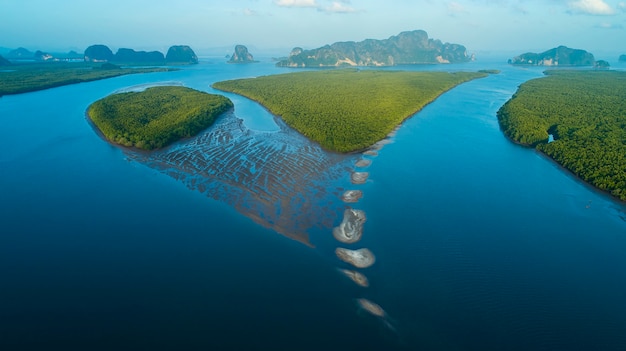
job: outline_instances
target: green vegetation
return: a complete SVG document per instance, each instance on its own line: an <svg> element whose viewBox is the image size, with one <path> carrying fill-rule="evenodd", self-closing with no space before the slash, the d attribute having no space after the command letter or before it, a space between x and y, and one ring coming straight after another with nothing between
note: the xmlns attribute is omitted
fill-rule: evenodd
<svg viewBox="0 0 626 351"><path fill-rule="evenodd" d="M467 62L471 60L471 56L467 55L467 50L463 45L447 43L443 43L439 40L428 38L428 34L422 30L415 30L400 33L387 39L379 40L369 39L359 42L338 42L315 49L307 50L297 47L292 50L288 58L277 63L278 66L287 67L312 67L335 66L391 66L407 64L446 63L456 63Z"/></svg>
<svg viewBox="0 0 626 351"><path fill-rule="evenodd" d="M622 200L626 200L626 72L612 71L546 71L547 77L532 80L522 84L517 92L498 112L498 119L505 134L516 142L535 147L586 181L601 189L609 192ZM548 143L549 134L553 134L554 142Z"/></svg>
<svg viewBox="0 0 626 351"><path fill-rule="evenodd" d="M11 71L7 72L0 72L0 96L4 95L24 93L66 85L103 79L127 74L157 72L171 70L166 68L119 68L103 69L101 63L72 63L51 62L47 63L39 63L15 64L10 66Z"/></svg>
<svg viewBox="0 0 626 351"><path fill-rule="evenodd" d="M280 116L287 124L327 149L340 152L349 152L363 149L382 139L406 118L412 115L446 91L459 84L475 78L488 76L484 73L466 72L449 73L445 72L421 72L362 70L344 70L310 71L220 82L213 84L214 88L236 93L260 102L276 115Z"/></svg>
<svg viewBox="0 0 626 351"><path fill-rule="evenodd" d="M131 92L111 95L95 102L88 109L88 116L109 141L129 147L133 146L139 148L149 150L165 146L182 138L193 136L213 123L218 116L234 105L228 98L218 95L209 94L188 88L176 86L151 87L141 92Z"/></svg>

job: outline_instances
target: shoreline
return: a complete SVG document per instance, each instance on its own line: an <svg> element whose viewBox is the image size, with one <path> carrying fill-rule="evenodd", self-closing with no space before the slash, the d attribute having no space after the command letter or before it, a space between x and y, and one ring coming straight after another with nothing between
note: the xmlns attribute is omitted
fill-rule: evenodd
<svg viewBox="0 0 626 351"><path fill-rule="evenodd" d="M622 205L626 205L626 200L623 200L606 190L601 189L593 184L587 181L571 170L561 164L551 157L535 147L531 145L518 142L507 135L502 129L500 124L500 131L503 136L510 142L515 145L525 149L533 150L537 154L543 158L549 160L552 164L556 166L562 171L570 176L578 182L582 184L595 192L600 194L607 198L616 202Z"/></svg>

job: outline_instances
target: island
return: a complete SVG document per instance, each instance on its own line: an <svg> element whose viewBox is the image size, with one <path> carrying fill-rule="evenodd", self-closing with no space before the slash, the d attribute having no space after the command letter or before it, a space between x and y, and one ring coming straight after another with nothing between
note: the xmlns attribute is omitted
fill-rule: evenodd
<svg viewBox="0 0 626 351"><path fill-rule="evenodd" d="M161 65L165 64L165 57L162 52L156 51L135 51L134 49L126 48L120 48L116 53L112 59L113 62L126 63L140 64L145 65Z"/></svg>
<svg viewBox="0 0 626 351"><path fill-rule="evenodd" d="M162 65L169 64L174 65L197 64L198 59L195 53L189 46L183 45L179 45L171 46L165 56L160 51L138 51L128 48L121 48L114 54L108 46L99 44L89 46L85 51L83 59L87 62L113 62L121 64L142 65Z"/></svg>
<svg viewBox="0 0 626 351"><path fill-rule="evenodd" d="M361 239L363 231L363 226L366 220L365 212L361 210L349 209L344 210L344 217L340 225L333 229L333 235L335 239L343 243L350 244L358 242Z"/></svg>
<svg viewBox="0 0 626 351"><path fill-rule="evenodd" d="M347 249L343 248L336 248L335 252L337 257L343 261L352 265L357 268L366 268L372 266L375 262L375 256L369 249L365 248L354 250Z"/></svg>
<svg viewBox="0 0 626 351"><path fill-rule="evenodd" d="M185 45L176 45L170 47L165 57L167 63L170 64L184 65L189 64L196 64L199 62L197 56L193 50L189 46Z"/></svg>
<svg viewBox="0 0 626 351"><path fill-rule="evenodd" d="M233 107L233 103L226 97L219 95L211 94L180 86L155 86L140 92L130 92L110 95L90 105L87 112L88 116L105 138L113 143L125 146L148 150L164 147L180 139L193 136L212 124L217 117Z"/></svg>
<svg viewBox="0 0 626 351"><path fill-rule="evenodd" d="M510 64L519 65L555 66L593 66L595 63L594 55L584 50L576 49L572 49L565 46L559 46L541 53L533 53L531 52L522 54L513 58L508 61Z"/></svg>
<svg viewBox="0 0 626 351"><path fill-rule="evenodd" d="M547 76L529 81L521 85L513 97L502 106L497 114L500 125L505 135L517 143L534 148L548 156L583 180L623 201L626 201L626 127L626 72L603 70L550 70L545 72Z"/></svg>
<svg viewBox="0 0 626 351"><path fill-rule="evenodd" d="M236 44L235 49L233 54L227 62L230 63L255 63L259 61L255 61L252 54L250 54L246 46L242 45L237 45Z"/></svg>
<svg viewBox="0 0 626 351"><path fill-rule="evenodd" d="M113 60L114 56L113 52L111 50L108 46L100 44L95 44L97 45L92 45L85 49L84 56L84 62L107 62Z"/></svg>
<svg viewBox="0 0 626 351"><path fill-rule="evenodd" d="M459 44L443 43L439 40L430 39L424 30L415 30L407 31L383 40L368 39L360 42L338 42L311 50L305 50L299 47L294 48L286 59L280 60L276 65L283 67L319 67L342 66L389 66L413 64L458 63L471 61L472 56L468 55L465 47Z"/></svg>
<svg viewBox="0 0 626 351"><path fill-rule="evenodd" d="M626 54L623 54L619 56L618 61L621 62L626 62Z"/></svg>
<svg viewBox="0 0 626 351"><path fill-rule="evenodd" d="M443 93L457 85L477 78L486 77L488 73L470 72L428 72L352 69L308 71L218 82L213 84L214 88L243 95L262 104L275 115L279 116L290 126L319 144L327 150L345 153L363 150L386 137L400 123L420 110ZM356 181L361 181L364 177L357 177Z"/></svg>

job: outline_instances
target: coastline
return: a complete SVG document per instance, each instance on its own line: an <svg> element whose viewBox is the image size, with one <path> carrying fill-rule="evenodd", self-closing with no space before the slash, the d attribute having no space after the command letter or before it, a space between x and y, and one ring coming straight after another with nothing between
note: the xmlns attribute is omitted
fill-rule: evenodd
<svg viewBox="0 0 626 351"><path fill-rule="evenodd" d="M626 205L626 200L623 200L606 190L602 189L587 181L571 170L558 162L553 158L538 149L534 146L527 144L521 143L513 139L505 133L502 129L500 124L500 129L501 133L507 140L516 145L522 148L532 150L543 158L549 160L553 164L577 181L583 184L591 190L604 196L623 205Z"/></svg>

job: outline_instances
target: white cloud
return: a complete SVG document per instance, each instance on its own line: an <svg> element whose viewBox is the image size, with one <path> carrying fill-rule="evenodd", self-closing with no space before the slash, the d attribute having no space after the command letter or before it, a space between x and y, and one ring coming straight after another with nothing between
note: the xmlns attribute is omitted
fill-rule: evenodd
<svg viewBox="0 0 626 351"><path fill-rule="evenodd" d="M350 1L333 1L330 5L319 9L321 10L321 11L329 13L353 13L358 11L354 8L348 5Z"/></svg>
<svg viewBox="0 0 626 351"><path fill-rule="evenodd" d="M247 16L256 16L260 14L256 11L249 8L247 8L243 10L243 14Z"/></svg>
<svg viewBox="0 0 626 351"><path fill-rule="evenodd" d="M453 15L457 14L466 13L468 12L462 4L452 1L454 2L451 2L447 3L447 9L449 14Z"/></svg>
<svg viewBox="0 0 626 351"><path fill-rule="evenodd" d="M275 0L274 3L279 6L284 7L305 7L318 8L319 6L316 1L317 0Z"/></svg>
<svg viewBox="0 0 626 351"><path fill-rule="evenodd" d="M596 15L611 15L616 12L607 3L602 0L578 0L576 1L570 1L568 4L570 11L574 13L578 13Z"/></svg>
<svg viewBox="0 0 626 351"><path fill-rule="evenodd" d="M626 2L621 2L618 4L618 8L623 11L626 12Z"/></svg>
<svg viewBox="0 0 626 351"><path fill-rule="evenodd" d="M622 29L623 27L622 25L609 23L608 22L604 22L597 25L596 24L596 28L607 29Z"/></svg>

